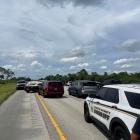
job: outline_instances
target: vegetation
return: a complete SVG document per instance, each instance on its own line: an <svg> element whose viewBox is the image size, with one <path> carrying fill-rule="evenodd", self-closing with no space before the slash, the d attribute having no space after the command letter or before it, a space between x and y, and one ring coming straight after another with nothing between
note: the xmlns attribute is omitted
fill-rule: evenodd
<svg viewBox="0 0 140 140"><path fill-rule="evenodd" d="M140 72L138 73L129 73L125 72L115 73L109 74L106 72L102 75L99 74L95 72L93 72L90 74L84 69L82 69L82 70L76 73L72 74L65 75L63 76L58 74L56 75L51 75L47 76L44 78L41 79L50 80L58 80L66 82L68 81L81 80L90 80L103 82L104 80L113 79L122 81L122 83L140 83Z"/></svg>
<svg viewBox="0 0 140 140"><path fill-rule="evenodd" d="M9 69L6 69L2 67L0 67L0 78L1 80L6 79L7 79L7 80L11 78L15 75L13 71Z"/></svg>
<svg viewBox="0 0 140 140"><path fill-rule="evenodd" d="M0 85L0 104L3 102L11 95L16 91L16 84L11 82L7 82L9 83L1 84Z"/></svg>

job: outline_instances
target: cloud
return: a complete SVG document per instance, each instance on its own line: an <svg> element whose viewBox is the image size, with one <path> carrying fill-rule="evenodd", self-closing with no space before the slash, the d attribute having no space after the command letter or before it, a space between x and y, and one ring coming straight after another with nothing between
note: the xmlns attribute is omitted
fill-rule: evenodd
<svg viewBox="0 0 140 140"><path fill-rule="evenodd" d="M85 68L89 66L89 64L87 63L82 63L78 64L78 67L83 68Z"/></svg>
<svg viewBox="0 0 140 140"><path fill-rule="evenodd" d="M100 69L107 69L107 66L101 66Z"/></svg>
<svg viewBox="0 0 140 140"><path fill-rule="evenodd" d="M102 59L97 61L96 60L95 64L102 64L107 63L107 60L106 59Z"/></svg>
<svg viewBox="0 0 140 140"><path fill-rule="evenodd" d="M130 39L128 40L127 40L121 44L120 48L122 48L124 50L131 52L135 52L140 51L140 40L134 39Z"/></svg>
<svg viewBox="0 0 140 140"><path fill-rule="evenodd" d="M43 65L37 61L33 61L31 64L31 67L36 69L40 69Z"/></svg>
<svg viewBox="0 0 140 140"><path fill-rule="evenodd" d="M80 67L86 67L86 69L90 69L99 73L101 73L105 70L100 68L102 66L106 66L112 70L120 71L121 66L126 67L133 64L133 67L127 68L127 71L134 70L139 72L139 60L130 60L134 57L139 58L140 54L139 39L140 33L139 29L140 21L140 1L129 0L125 1L121 0L114 1L110 0L42 0L29 0L25 1L21 0L1 0L0 9L0 65L12 68L13 67L18 75L26 76L39 77L39 75L56 74L66 74L71 72L70 68L74 70L80 70ZM115 48L116 44L120 44L118 48L122 50L121 51ZM88 62L89 66L87 66L83 64ZM51 65L51 69L47 67ZM37 72L35 68L39 68ZM25 69L25 72L21 71Z"/></svg>
<svg viewBox="0 0 140 140"><path fill-rule="evenodd" d="M89 67L89 63L80 63L78 64L74 66L75 65L70 66L70 68L68 69L73 70L88 69L87 68Z"/></svg>
<svg viewBox="0 0 140 140"><path fill-rule="evenodd" d="M67 4L71 3L75 6L97 6L103 3L104 0L37 0L44 5L49 5L46 3L49 3L53 5L60 4L58 5L65 6Z"/></svg>
<svg viewBox="0 0 140 140"><path fill-rule="evenodd" d="M127 58L129 59L123 58L125 59L121 59L114 61L114 64L123 64L135 62L140 60L140 58Z"/></svg>
<svg viewBox="0 0 140 140"><path fill-rule="evenodd" d="M120 67L122 68L130 68L134 66L131 64L125 64Z"/></svg>
<svg viewBox="0 0 140 140"><path fill-rule="evenodd" d="M4 65L3 67L6 69L14 69L14 66L12 65Z"/></svg>
<svg viewBox="0 0 140 140"><path fill-rule="evenodd" d="M63 58L59 61L66 63L69 63L74 62L79 58L77 57L71 57L67 58Z"/></svg>

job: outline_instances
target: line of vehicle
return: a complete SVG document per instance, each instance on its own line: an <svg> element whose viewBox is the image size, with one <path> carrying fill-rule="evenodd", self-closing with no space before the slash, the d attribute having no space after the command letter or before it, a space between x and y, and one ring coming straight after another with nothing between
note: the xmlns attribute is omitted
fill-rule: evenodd
<svg viewBox="0 0 140 140"><path fill-rule="evenodd" d="M46 105L39 95L37 94L35 95L36 97L40 102L43 108L47 114L50 120L58 135L60 139L61 140L66 140L66 138L62 131L58 125L54 118L49 111Z"/></svg>

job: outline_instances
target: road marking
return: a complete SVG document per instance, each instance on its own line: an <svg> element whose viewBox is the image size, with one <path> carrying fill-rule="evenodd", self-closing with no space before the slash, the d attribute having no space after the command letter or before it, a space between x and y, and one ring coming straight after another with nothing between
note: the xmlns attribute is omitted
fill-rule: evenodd
<svg viewBox="0 0 140 140"><path fill-rule="evenodd" d="M62 131L53 117L49 111L46 105L39 95L37 94L35 95L36 97L40 102L43 108L47 114L50 120L58 135L60 139L61 140L66 140L66 139Z"/></svg>

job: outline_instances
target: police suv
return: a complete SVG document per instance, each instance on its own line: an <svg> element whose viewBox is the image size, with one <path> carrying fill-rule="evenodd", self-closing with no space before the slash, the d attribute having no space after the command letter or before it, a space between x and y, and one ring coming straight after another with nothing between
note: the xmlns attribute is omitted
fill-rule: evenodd
<svg viewBox="0 0 140 140"><path fill-rule="evenodd" d="M132 129L137 118L140 114L140 84L127 84L125 85L122 84L118 85L108 85L104 86L95 94L89 94L89 95L84 103L84 117L86 122L97 121L110 132L111 139L116 140L130 140L130 135L132 131Z"/></svg>

